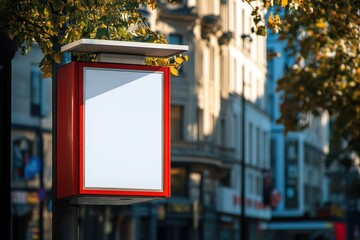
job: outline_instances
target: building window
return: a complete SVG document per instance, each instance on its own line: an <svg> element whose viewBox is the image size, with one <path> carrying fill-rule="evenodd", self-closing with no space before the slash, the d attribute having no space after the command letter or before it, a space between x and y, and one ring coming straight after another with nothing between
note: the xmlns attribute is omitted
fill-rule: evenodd
<svg viewBox="0 0 360 240"><path fill-rule="evenodd" d="M168 40L169 44L179 44L179 45L183 43L182 35L178 34L169 34L169 38Z"/></svg>
<svg viewBox="0 0 360 240"><path fill-rule="evenodd" d="M267 132L264 131L263 134L263 138L262 140L263 144L262 148L263 146L263 152L261 162L261 166L265 168L267 167L268 150L268 137Z"/></svg>
<svg viewBox="0 0 360 240"><path fill-rule="evenodd" d="M257 191L256 192L257 196L261 196L262 194L262 184L260 176L256 176L256 187Z"/></svg>
<svg viewBox="0 0 360 240"><path fill-rule="evenodd" d="M236 115L234 115L233 118L234 119L233 122L233 127L234 131L232 131L233 137L233 147L236 149L238 149L239 143L239 135L240 137L239 126L238 119Z"/></svg>
<svg viewBox="0 0 360 240"><path fill-rule="evenodd" d="M210 45L209 48L209 56L210 54L209 60L209 64L210 66L208 70L209 72L210 81L213 83L214 83L215 69L215 60L216 62L215 55L215 51L214 47Z"/></svg>
<svg viewBox="0 0 360 240"><path fill-rule="evenodd" d="M276 178L276 172L277 174L276 167L276 160L278 152L277 151L277 140L275 138L271 138L270 145L270 165L272 173L274 173L273 175L274 181Z"/></svg>
<svg viewBox="0 0 360 240"><path fill-rule="evenodd" d="M287 147L287 159L290 160L296 160L297 154L297 147L296 142L290 142L289 140Z"/></svg>
<svg viewBox="0 0 360 240"><path fill-rule="evenodd" d="M234 67L234 71L233 72L234 76L233 79L234 77L233 84L233 89L230 90L234 91L235 93L239 91L240 91L239 84L240 86L240 81L238 81L238 74L237 70L238 72L237 68L238 70L237 65L237 60L238 59L234 58L234 62L233 63Z"/></svg>
<svg viewBox="0 0 360 240"><path fill-rule="evenodd" d="M174 140L182 140L184 139L183 132L184 117L183 114L183 106L179 105L172 105L171 108L171 139Z"/></svg>
<svg viewBox="0 0 360 240"><path fill-rule="evenodd" d="M229 92L236 92L236 84L237 78L236 80L237 70L237 63L236 58L233 58L232 61L232 71L233 75L231 79L229 79L229 83L228 83L229 88Z"/></svg>
<svg viewBox="0 0 360 240"><path fill-rule="evenodd" d="M220 69L220 79L221 87L220 91L223 93L227 93L228 87L227 88L228 76L228 71L227 66L228 68L227 60L226 56L223 54L221 54Z"/></svg>
<svg viewBox="0 0 360 240"><path fill-rule="evenodd" d="M224 147L226 146L226 124L225 119L221 119L221 141L220 145Z"/></svg>
<svg viewBox="0 0 360 240"><path fill-rule="evenodd" d="M242 77L240 78L242 78L241 82L242 86L241 87L242 95L246 96L245 95L245 65L242 65L242 69L241 71Z"/></svg>
<svg viewBox="0 0 360 240"><path fill-rule="evenodd" d="M203 129L204 128L203 123L203 110L199 108L197 110L197 119L198 131L198 135L197 137L198 141L203 141L204 136Z"/></svg>
<svg viewBox="0 0 360 240"><path fill-rule="evenodd" d="M186 167L172 167L171 170L171 192L173 196L185 196L187 195L186 191L187 181L187 172L185 168Z"/></svg>
<svg viewBox="0 0 360 240"><path fill-rule="evenodd" d="M249 139L248 144L249 144L248 146L249 152L248 156L249 156L248 162L252 163L253 159L253 124L251 123L249 123L248 134L248 141Z"/></svg>
<svg viewBox="0 0 360 240"><path fill-rule="evenodd" d="M42 73L38 65L33 64L31 67L30 80L30 110L31 116L44 117L49 114L50 110L51 101L51 94L52 90L51 85L51 79L42 79Z"/></svg>
<svg viewBox="0 0 360 240"><path fill-rule="evenodd" d="M215 202L215 182L210 176L210 174L208 170L204 170L202 174L203 181L202 182L203 186L202 187L202 191L203 197L202 202L204 206L214 206Z"/></svg>
<svg viewBox="0 0 360 240"><path fill-rule="evenodd" d="M260 128L258 127L256 127L256 156L254 160L254 164L260 166L260 161L262 149L261 137L260 136Z"/></svg>
<svg viewBox="0 0 360 240"><path fill-rule="evenodd" d="M252 173L248 173L247 176L248 176L247 178L248 182L246 191L249 195L253 195L255 189L254 188L254 179Z"/></svg>
<svg viewBox="0 0 360 240"><path fill-rule="evenodd" d="M272 90L272 87L274 83L274 78L275 64L274 60L270 60L268 61L267 62L267 80L269 81L266 81L267 86L266 91L266 96L268 101L266 106L269 114L270 114L271 120L274 121L275 119L275 110L274 106L275 102L275 96ZM275 52L274 51L273 49L268 49L270 50L266 53L269 55Z"/></svg>
<svg viewBox="0 0 360 240"><path fill-rule="evenodd" d="M242 8L241 13L241 32L244 33L246 32L245 25L245 12L244 8Z"/></svg>
<svg viewBox="0 0 360 240"><path fill-rule="evenodd" d="M211 114L211 121L212 133L212 137L211 139L213 143L216 143L216 119L214 114Z"/></svg>
<svg viewBox="0 0 360 240"><path fill-rule="evenodd" d="M298 180L299 182L298 175L298 142L294 140L288 140L286 143L286 152L285 175L285 207L288 209L297 209L298 207Z"/></svg>
<svg viewBox="0 0 360 240"><path fill-rule="evenodd" d="M30 84L31 82L30 89L31 104L30 111L32 116L40 116L41 108L41 85L42 81L40 69L39 70L36 66L32 66L31 69L31 77Z"/></svg>
<svg viewBox="0 0 360 240"><path fill-rule="evenodd" d="M253 83L252 76L252 72L249 72L248 88L249 90L249 100L253 100Z"/></svg>

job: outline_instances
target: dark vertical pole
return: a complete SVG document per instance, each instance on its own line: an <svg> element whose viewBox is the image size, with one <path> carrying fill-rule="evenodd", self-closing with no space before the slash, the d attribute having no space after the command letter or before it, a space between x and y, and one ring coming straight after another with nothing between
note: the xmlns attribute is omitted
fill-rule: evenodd
<svg viewBox="0 0 360 240"><path fill-rule="evenodd" d="M241 98L242 118L242 126L241 124L242 132L242 143L241 161L242 159L241 166L241 207L240 228L241 233L240 238L242 240L247 240L247 235L246 218L245 211L246 191L245 192L246 185L245 183L246 179L246 160L245 162L246 155L246 151L245 140L246 136L245 132L246 126L245 128L246 121L245 123L246 117L246 112L245 85L245 77L243 77L242 80L242 94ZM243 43L243 51L245 50L244 47L244 43L247 38L249 42L252 42L252 37L248 34L242 34L241 36ZM244 73L243 76L245 76Z"/></svg>
<svg viewBox="0 0 360 240"><path fill-rule="evenodd" d="M68 201L64 200L57 200L56 195L57 186L56 185L56 150L56 139L57 133L56 124L57 110L56 112L57 100L57 72L58 66L54 63L52 74L52 87L53 93L52 98L53 102L52 106L52 130L52 135L53 139L52 143L53 151L52 161L53 169L52 173L53 191L52 201L53 209L52 234L52 239L57 240L74 240L78 239L78 209L76 206L70 205Z"/></svg>
<svg viewBox="0 0 360 240"><path fill-rule="evenodd" d="M0 207L0 211L5 221L0 226L1 235L3 239L11 239L11 70L12 72L11 63L12 59L15 53L15 46L9 38L1 33L0 36L0 190L2 194Z"/></svg>
<svg viewBox="0 0 360 240"><path fill-rule="evenodd" d="M1 175L0 184L0 188L2 195L2 202L0 205L1 211L0 209L1 214L4 218L3 224L0 225L0 230L1 234L4 239L10 239L11 233L11 59L0 65L1 70L0 71L0 137L1 141L0 146L0 177Z"/></svg>
<svg viewBox="0 0 360 240"><path fill-rule="evenodd" d="M42 134L43 134L41 127L41 125L37 130L37 154L41 162L40 179L40 186L39 191L45 191L44 188L44 163L45 165L43 150L43 138ZM44 215L43 217L44 211L44 199L42 198L40 199L39 220L39 240L43 240L44 238ZM43 192L40 193L43 194Z"/></svg>
<svg viewBox="0 0 360 240"><path fill-rule="evenodd" d="M245 79L242 79L242 94L241 98L242 118L241 123L242 135L241 140L242 138L241 146L242 144L241 159L241 207L240 228L241 233L240 238L242 240L246 240L247 232L246 232L245 211L245 194L246 196L245 189L245 181L246 177L245 176L246 172L245 170L246 166L245 159L246 155L245 154L245 118L246 120L245 111L245 83Z"/></svg>

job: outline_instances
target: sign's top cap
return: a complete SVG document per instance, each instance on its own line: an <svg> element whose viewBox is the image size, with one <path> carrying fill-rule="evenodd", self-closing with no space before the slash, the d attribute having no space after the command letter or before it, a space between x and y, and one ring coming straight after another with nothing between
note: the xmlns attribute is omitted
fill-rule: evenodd
<svg viewBox="0 0 360 240"><path fill-rule="evenodd" d="M61 52L82 53L107 53L129 55L134 55L148 57L159 57L163 58L170 57L183 52L188 51L188 45L161 44L138 42L120 41L112 40L90 39L81 39L61 47Z"/></svg>

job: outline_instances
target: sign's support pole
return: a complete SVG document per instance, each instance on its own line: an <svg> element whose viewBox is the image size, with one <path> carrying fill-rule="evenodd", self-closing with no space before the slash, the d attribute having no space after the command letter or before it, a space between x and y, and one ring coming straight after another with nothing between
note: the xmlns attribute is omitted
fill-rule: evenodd
<svg viewBox="0 0 360 240"><path fill-rule="evenodd" d="M2 204L0 204L1 208L0 212L1 212L5 219L4 224L1 224L1 234L4 239L10 239L11 233L11 59L1 65L0 76L0 134L1 143L0 146L0 154L1 158L0 163L0 187L2 194Z"/></svg>
<svg viewBox="0 0 360 240"><path fill-rule="evenodd" d="M1 214L5 220L5 224L1 224L0 231L3 239L11 239L11 224L12 220L11 213L11 141L11 85L12 60L16 51L14 44L6 35L1 34L0 37L0 154L1 158L0 163L0 187L2 195L2 203L0 206L0 210Z"/></svg>

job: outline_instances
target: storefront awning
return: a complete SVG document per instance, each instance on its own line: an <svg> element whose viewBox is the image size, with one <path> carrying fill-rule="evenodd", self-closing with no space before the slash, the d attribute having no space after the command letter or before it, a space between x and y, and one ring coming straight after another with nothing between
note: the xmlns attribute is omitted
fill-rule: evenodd
<svg viewBox="0 0 360 240"><path fill-rule="evenodd" d="M297 222L265 222L260 224L260 229L263 230L315 230L332 229L334 225L334 223L333 222L323 221L299 221Z"/></svg>

